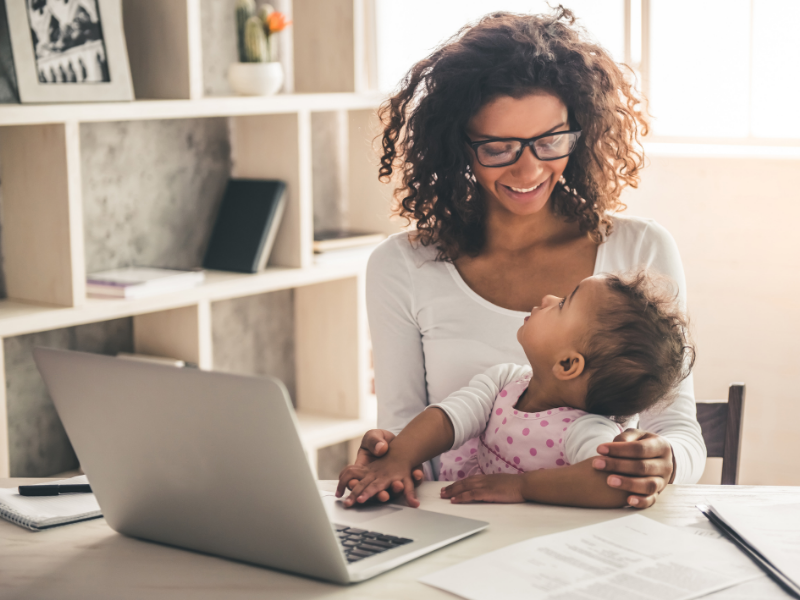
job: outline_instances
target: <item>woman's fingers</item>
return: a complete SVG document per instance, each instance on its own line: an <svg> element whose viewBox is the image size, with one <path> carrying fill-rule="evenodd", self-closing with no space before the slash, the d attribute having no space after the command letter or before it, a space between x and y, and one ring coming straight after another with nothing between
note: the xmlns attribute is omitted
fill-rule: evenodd
<svg viewBox="0 0 800 600"><path fill-rule="evenodd" d="M598 446L597 450L600 455L619 458L645 459L650 458L671 457L671 446L667 440L659 436L638 430L631 429L623 432L616 437L614 442L605 443Z"/></svg>
<svg viewBox="0 0 800 600"><path fill-rule="evenodd" d="M368 430L363 437L359 451L359 457L368 464L373 459L384 455L388 449L390 442L394 439L395 435L391 432L387 430L378 429ZM359 464L358 457L355 464Z"/></svg>
<svg viewBox="0 0 800 600"><path fill-rule="evenodd" d="M629 477L613 474L608 476L607 483L610 487L623 490L641 496L653 496L661 492L667 484L662 477Z"/></svg>
<svg viewBox="0 0 800 600"><path fill-rule="evenodd" d="M635 508L640 509L647 508L651 506L655 503L657 494L647 496L637 496L635 495L629 496L627 500L629 505Z"/></svg>
<svg viewBox="0 0 800 600"><path fill-rule="evenodd" d="M412 477L414 481L414 486L418 485L422 482L424 478L424 474L423 469L421 465L420 465L412 469Z"/></svg>
<svg viewBox="0 0 800 600"><path fill-rule="evenodd" d="M593 459L592 466L597 470L624 475L639 477L661 477L667 479L671 473L672 462L661 458L653 459L620 459L601 456Z"/></svg>

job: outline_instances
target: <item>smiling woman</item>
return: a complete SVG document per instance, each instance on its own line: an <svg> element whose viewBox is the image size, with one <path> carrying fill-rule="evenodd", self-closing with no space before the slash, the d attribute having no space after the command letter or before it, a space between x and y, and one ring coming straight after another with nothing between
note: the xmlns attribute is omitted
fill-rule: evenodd
<svg viewBox="0 0 800 600"><path fill-rule="evenodd" d="M643 158L638 140L647 131L639 101L622 68L575 23L571 12L561 7L549 15L491 14L460 32L409 71L396 94L383 106L384 135L380 174L385 179L401 171L396 212L416 225L413 231L392 236L373 253L367 273L367 302L374 352L379 429L365 435L360 464L385 453L394 435L428 405L439 402L493 365L505 363L528 364L513 335L527 314L547 296L567 297L580 281L595 274L648 267L671 278L680 304L685 307L684 276L679 254L669 233L653 221L619 216L621 190L636 185ZM704 467L705 451L696 418L691 376L677 388L675 402L662 412L646 411L640 415L640 429L631 429L598 448L594 468L609 472L608 485L630 492L629 503L641 507L650 505L668 482L696 482ZM437 459L429 476L439 471Z"/></svg>

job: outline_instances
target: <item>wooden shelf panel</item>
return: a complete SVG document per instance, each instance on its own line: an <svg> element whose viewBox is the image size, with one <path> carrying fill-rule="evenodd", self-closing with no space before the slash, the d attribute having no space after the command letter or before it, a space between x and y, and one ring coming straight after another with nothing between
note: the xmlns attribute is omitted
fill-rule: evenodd
<svg viewBox="0 0 800 600"><path fill-rule="evenodd" d="M88 298L84 305L77 307L60 307L40 305L12 300L0 300L0 338L8 337L166 310L192 305L204 301L216 301L298 287L357 276L364 270L363 262L343 265L303 268L269 268L264 272L252 275L217 271L206 271L206 281L198 287L140 299L104 299Z"/></svg>
<svg viewBox="0 0 800 600"><path fill-rule="evenodd" d="M343 419L300 412L296 412L301 439L308 452L314 450L361 437L368 430L376 427L376 420L372 417L360 419Z"/></svg>
<svg viewBox="0 0 800 600"><path fill-rule="evenodd" d="M303 111L359 110L377 108L386 96L379 93L328 93L324 94L281 94L265 97L210 97L194 100L139 100L131 102L24 105L0 105L0 126L56 123L149 120L277 114Z"/></svg>

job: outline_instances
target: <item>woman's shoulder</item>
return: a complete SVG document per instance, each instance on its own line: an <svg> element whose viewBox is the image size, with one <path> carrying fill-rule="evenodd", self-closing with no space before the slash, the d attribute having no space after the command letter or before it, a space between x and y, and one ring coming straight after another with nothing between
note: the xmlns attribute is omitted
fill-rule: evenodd
<svg viewBox="0 0 800 600"><path fill-rule="evenodd" d="M672 279L677 285L679 290L685 290L685 278L678 246L668 230L653 219L624 215L612 215L613 228L598 254L596 272L622 273L642 268L651 269Z"/></svg>
<svg viewBox="0 0 800 600"><path fill-rule="evenodd" d="M611 215L612 225L612 229L611 233L608 237L608 242L624 243L629 244L638 244L650 241L661 241L665 238L672 239L669 231L655 220L651 218L616 213Z"/></svg>
<svg viewBox="0 0 800 600"><path fill-rule="evenodd" d="M612 222L612 229L605 243L609 254L623 257L634 264L642 262L650 262L655 256L665 254L672 255L677 253L677 246L672 236L667 229L653 219L629 215L615 214L611 216Z"/></svg>
<svg viewBox="0 0 800 600"><path fill-rule="evenodd" d="M403 265L407 267L414 266L419 267L426 263L436 261L438 250L432 246L424 246L414 239L413 231L404 231L391 235L377 246L370 256L369 263L370 268L391 269Z"/></svg>

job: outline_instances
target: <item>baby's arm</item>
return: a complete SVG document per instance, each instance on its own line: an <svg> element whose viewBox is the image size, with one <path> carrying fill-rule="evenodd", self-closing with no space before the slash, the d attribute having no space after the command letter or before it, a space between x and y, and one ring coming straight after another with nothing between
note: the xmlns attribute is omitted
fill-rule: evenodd
<svg viewBox="0 0 800 600"><path fill-rule="evenodd" d="M560 468L539 470L518 474L501 474L477 475L455 482L441 490L441 497L455 503L485 502L508 503L531 501L546 504L594 508L615 508L627 506L627 492L610 488L603 473L596 471L591 464L592 459L588 459L580 463Z"/></svg>
<svg viewBox="0 0 800 600"><path fill-rule="evenodd" d="M430 452L419 452L425 457L413 465L417 465L455 447L459 447L465 442L481 433L484 429L488 421L495 398L503 387L527 374L531 367L512 364L500 364L492 367L485 372L472 378L469 385L453 393L438 404L429 406L408 425L390 444L390 452L367 465L351 465L341 472L336 494L341 498L346 487L354 481L364 481L366 477L372 477L375 469L384 469L389 467L381 462L390 458L403 450L395 451L397 440L401 435L408 435L406 430L426 413L434 413L434 416L426 416L414 427L440 422L445 412L443 429L429 433L440 438ZM358 497L359 504L377 493L356 483L352 488L353 492L345 501L345 506L352 506ZM415 506L419 503L405 481L408 472L402 472L392 483L395 490L403 489L410 505ZM412 442L417 444L415 448L421 451L425 449L420 442ZM400 461L391 466L403 470ZM355 494L356 489L362 492L363 499ZM425 436L421 429L415 436ZM448 433L442 438L442 433L445 429ZM445 446L444 441L449 441L449 445Z"/></svg>
<svg viewBox="0 0 800 600"><path fill-rule="evenodd" d="M341 497L348 482L354 479L359 480L344 503L348 508L356 502L363 503L377 493L388 488L395 481L401 480L407 501L410 506L417 507L419 503L415 496L411 472L413 467L438 455L452 447L454 438L454 429L449 417L441 410L424 410L411 421L392 441L388 453L366 466L348 466L340 475L336 495Z"/></svg>
<svg viewBox="0 0 800 600"><path fill-rule="evenodd" d="M518 475L495 475L475 476L455 483L442 490L442 497L451 499L455 503L478 501L489 502L517 502L528 501L569 506L603 508L623 507L627 505L628 492L609 487L606 481L607 475L594 469L591 464L597 454L596 449L599 444L611 441L619 432L619 426L607 418L596 415L586 415L574 421L565 434L565 457L570 466L528 472Z"/></svg>

